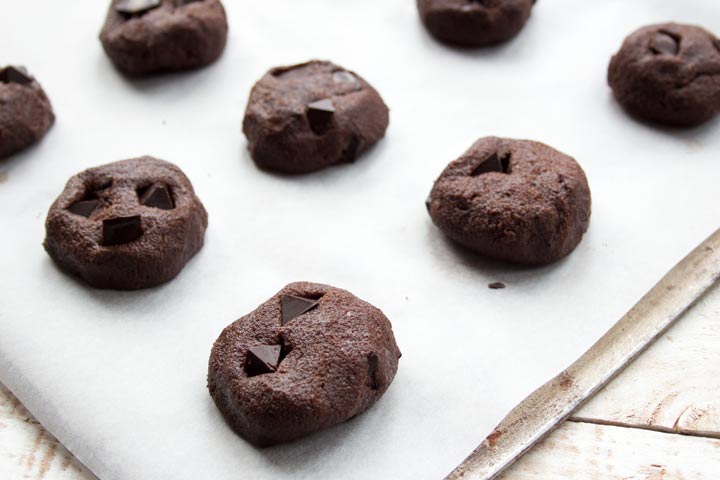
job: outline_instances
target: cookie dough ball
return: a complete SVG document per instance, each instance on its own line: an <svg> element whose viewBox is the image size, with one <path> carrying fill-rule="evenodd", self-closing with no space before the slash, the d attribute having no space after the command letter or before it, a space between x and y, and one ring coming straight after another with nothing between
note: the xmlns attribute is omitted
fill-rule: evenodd
<svg viewBox="0 0 720 480"><path fill-rule="evenodd" d="M682 126L693 126L705 122L720 112L720 40L708 31L696 26L668 23L641 28L626 38L619 52L612 58L608 73L608 81L618 102L630 113L643 119L667 125Z"/></svg>
<svg viewBox="0 0 720 480"><path fill-rule="evenodd" d="M400 352L396 344L390 322L381 311L344 290L325 285L309 283L292 283L252 312L228 326L214 344L209 362L208 387L214 402L231 427L248 441L259 446L268 446L293 440L346 421L370 408L385 392L396 374Z"/></svg>
<svg viewBox="0 0 720 480"><path fill-rule="evenodd" d="M202 247L208 220L206 211L197 197L189 180L177 166L149 156L117 162L86 170L70 179L62 193L50 208L46 222L45 250L60 268L97 288L128 290L152 287L166 282L178 275L185 265Z"/></svg>
<svg viewBox="0 0 720 480"><path fill-rule="evenodd" d="M417 6L422 20L429 32L439 40L448 43L462 46L475 47L488 46L504 42L518 34L525 24L531 13L535 0L417 0Z"/></svg>
<svg viewBox="0 0 720 480"><path fill-rule="evenodd" d="M22 150L42 139L54 122L55 118L51 104L38 81L22 67L6 66L0 70L0 158L4 158Z"/></svg>
<svg viewBox="0 0 720 480"><path fill-rule="evenodd" d="M248 140L248 148L253 159L260 168L294 174L311 172L336 164L351 162L383 137L389 122L389 111L377 91L357 74L326 61L313 61L303 64L272 69L255 85L251 93L243 124L243 130Z"/></svg>
<svg viewBox="0 0 720 480"><path fill-rule="evenodd" d="M548 264L567 256L579 243L588 227L591 208L590 190L584 172L574 159L544 144L531 141L487 137L479 140L458 159L450 163L435 183L427 203L429 213L434 223L449 237L460 244L486 257L524 264Z"/></svg>
<svg viewBox="0 0 720 480"><path fill-rule="evenodd" d="M118 69L130 75L137 76L160 72L165 72L200 68L214 62L223 52L227 39L228 25L224 8L219 0L112 0L100 37L103 47L109 57Z"/></svg>

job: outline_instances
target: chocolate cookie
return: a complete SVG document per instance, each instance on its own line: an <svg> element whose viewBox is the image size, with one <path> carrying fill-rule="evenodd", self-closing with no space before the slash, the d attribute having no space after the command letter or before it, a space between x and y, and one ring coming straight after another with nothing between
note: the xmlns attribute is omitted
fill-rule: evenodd
<svg viewBox="0 0 720 480"><path fill-rule="evenodd" d="M608 82L620 104L630 113L644 119L668 125L693 126L705 122L720 112L720 40L708 31L696 26L668 23L641 28L626 38L620 50L611 60L608 73Z"/></svg>
<svg viewBox="0 0 720 480"><path fill-rule="evenodd" d="M227 39L228 25L224 8L219 0L112 0L105 24L100 35L101 42L107 54L118 69L130 75L142 75L160 72L194 69L205 66L215 61L223 52Z"/></svg>
<svg viewBox="0 0 720 480"><path fill-rule="evenodd" d="M243 130L248 140L251 155L258 166L265 169L294 174L311 172L336 164L354 161L358 156L383 137L389 122L389 110L375 89L358 75L329 62L312 61L304 64L272 69L255 85L251 93L243 124Z"/></svg>
<svg viewBox="0 0 720 480"><path fill-rule="evenodd" d="M176 276L184 266L202 247L207 226L207 214L202 204L195 194L191 183L177 166L150 156L116 162L84 171L69 180L63 192L50 208L46 222L45 249L58 266L69 273L77 276L94 287L127 290L151 287L167 282Z"/></svg>
<svg viewBox="0 0 720 480"><path fill-rule="evenodd" d="M591 208L591 195L584 172L574 159L538 142L487 137L479 140L458 159L450 163L435 183L427 203L427 207L432 220L444 233L457 242L487 257L525 264L547 264L563 258L575 249L588 227Z"/></svg>
<svg viewBox="0 0 720 480"><path fill-rule="evenodd" d="M535 0L417 0L417 6L421 19L430 33L441 41L462 46L476 47L494 45L508 40L518 34L525 24L531 13Z"/></svg>
<svg viewBox="0 0 720 480"><path fill-rule="evenodd" d="M213 400L231 427L244 438L261 447L290 441L345 421L367 410L383 395L396 374L400 352L396 344L390 322L381 311L346 291L325 285L309 283L292 283L255 310L227 327L214 344L209 362L208 387Z"/></svg>
<svg viewBox="0 0 720 480"><path fill-rule="evenodd" d="M0 158L4 158L24 149L40 140L50 128L55 119L51 103L37 80L22 67L6 66L0 70Z"/></svg>

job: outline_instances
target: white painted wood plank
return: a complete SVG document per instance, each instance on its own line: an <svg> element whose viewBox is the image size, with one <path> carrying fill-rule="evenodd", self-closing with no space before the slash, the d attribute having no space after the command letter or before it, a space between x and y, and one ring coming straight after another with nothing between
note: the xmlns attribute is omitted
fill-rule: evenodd
<svg viewBox="0 0 720 480"><path fill-rule="evenodd" d="M50 434L41 426L9 391L0 383L0 478L4 480L28 479L39 480L95 480L94 476L90 473Z"/></svg>
<svg viewBox="0 0 720 480"><path fill-rule="evenodd" d="M573 419L593 421L720 438L720 288L715 288L675 326L608 386L596 395Z"/></svg>
<svg viewBox="0 0 720 480"><path fill-rule="evenodd" d="M687 436L630 428L567 422L565 424L502 475L500 480L555 480L559 479L580 480L716 480L720 474L720 440Z"/></svg>

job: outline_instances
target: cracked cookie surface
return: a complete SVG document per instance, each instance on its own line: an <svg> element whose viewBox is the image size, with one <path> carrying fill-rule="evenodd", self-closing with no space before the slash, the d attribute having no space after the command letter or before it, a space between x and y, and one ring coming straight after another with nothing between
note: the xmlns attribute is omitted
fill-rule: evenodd
<svg viewBox="0 0 720 480"><path fill-rule="evenodd" d="M6 66L0 70L0 158L4 158L19 152L42 139L55 121L55 117L51 104L46 94L37 80L22 67Z"/></svg>
<svg viewBox="0 0 720 480"><path fill-rule="evenodd" d="M313 61L297 65L272 69L252 88L243 123L243 130L247 138L250 155L260 168L291 174L308 173L338 164L352 162L384 136L389 123L389 110L376 90L357 74L327 61Z"/></svg>
<svg viewBox="0 0 720 480"><path fill-rule="evenodd" d="M287 286L252 312L226 327L213 346L209 362L208 379L209 392L218 408L230 426L246 440L259 446L268 446L293 440L346 421L370 408L385 392L396 374L400 352L396 344L390 322L380 310L344 290L321 284L298 282Z"/></svg>
<svg viewBox="0 0 720 480"><path fill-rule="evenodd" d="M456 45L470 47L478 47L494 45L507 41L518 34L522 29L530 16L535 0L417 0L417 7L422 21L427 29L434 37L443 42Z"/></svg>
<svg viewBox="0 0 720 480"><path fill-rule="evenodd" d="M631 114L643 119L667 125L692 126L700 124L720 113L720 40L702 27L670 23L642 27L626 38L621 48L611 60L608 71L608 82L618 102Z"/></svg>
<svg viewBox="0 0 720 480"><path fill-rule="evenodd" d="M112 0L100 38L105 51L118 70L133 76L200 68L214 62L222 53L226 45L228 30L226 13L220 0Z"/></svg>
<svg viewBox="0 0 720 480"><path fill-rule="evenodd" d="M185 265L202 247L208 222L207 214L188 179L178 167L170 163L149 156L117 162L85 170L69 180L64 190L50 208L46 222L45 249L56 264L65 271L98 288L129 290L152 287L166 282L178 275Z"/></svg>
<svg viewBox="0 0 720 480"><path fill-rule="evenodd" d="M427 202L427 209L434 223L449 237L458 243L486 257L524 264L547 264L565 257L576 248L588 227L591 208L590 190L584 172L574 159L546 145L534 141L486 137L479 140L458 159L450 163L435 183Z"/></svg>

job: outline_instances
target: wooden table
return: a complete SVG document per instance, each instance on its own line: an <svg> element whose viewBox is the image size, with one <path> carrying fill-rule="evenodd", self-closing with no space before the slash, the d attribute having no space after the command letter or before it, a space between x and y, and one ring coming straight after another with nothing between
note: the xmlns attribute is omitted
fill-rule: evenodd
<svg viewBox="0 0 720 480"><path fill-rule="evenodd" d="M501 480L715 480L720 478L720 287L716 289L622 374L573 417L505 474ZM88 480L95 478L27 412L23 406L0 383L0 479Z"/></svg>

